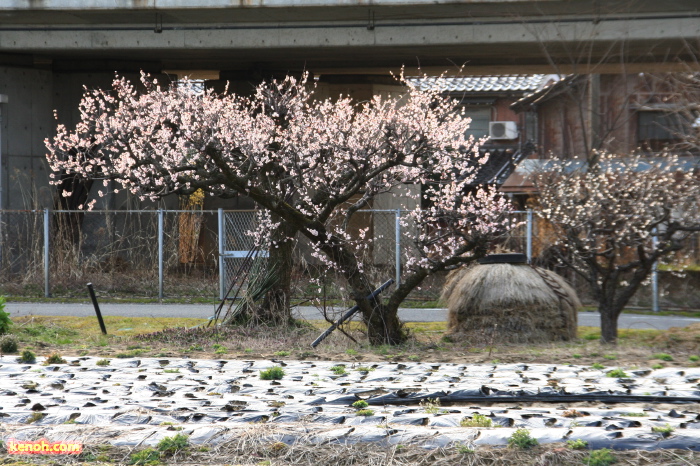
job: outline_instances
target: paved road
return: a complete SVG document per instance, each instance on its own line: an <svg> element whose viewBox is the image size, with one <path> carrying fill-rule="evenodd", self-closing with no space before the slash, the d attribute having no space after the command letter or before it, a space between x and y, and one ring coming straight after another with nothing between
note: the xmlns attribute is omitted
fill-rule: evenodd
<svg viewBox="0 0 700 466"><path fill-rule="evenodd" d="M191 317L206 318L212 316L217 306L210 304L206 305L198 304L189 305L183 304L105 304L99 305L104 316L114 315L134 317ZM94 310L91 304L28 303L8 302L5 310L13 316L30 315L61 315L90 316L94 315ZM695 323L700 323L700 318L623 314L619 321L619 328L654 329L667 329L671 327L682 327ZM402 320L409 322L445 321L447 316L447 309L401 309L399 314ZM600 326L600 318L598 313L591 312L579 313L579 326ZM319 311L314 307L304 306L296 310L297 316L309 319L322 319Z"/></svg>

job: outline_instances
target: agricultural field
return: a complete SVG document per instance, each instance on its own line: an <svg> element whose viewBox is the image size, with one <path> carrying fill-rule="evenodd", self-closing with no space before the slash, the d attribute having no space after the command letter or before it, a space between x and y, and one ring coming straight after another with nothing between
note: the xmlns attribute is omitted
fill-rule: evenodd
<svg viewBox="0 0 700 466"><path fill-rule="evenodd" d="M454 341L445 335L445 323L408 323L412 338L402 346L368 347L337 332L313 350L309 344L327 326L326 322L304 322L291 329L208 327L204 319L105 318L111 335L102 335L92 318L34 316L13 319L10 333L18 344L14 352L3 351L0 368L9 383L3 383L0 433L7 448L9 440L79 440L84 449L79 455L2 455L3 464L379 464L598 464L699 464L700 455L687 449L700 445L700 408L697 385L700 375L700 325L663 332L654 330L622 331L618 347L599 345L597 328L581 328L577 339L567 343L515 345ZM361 330L350 326L345 331L362 343Z"/></svg>

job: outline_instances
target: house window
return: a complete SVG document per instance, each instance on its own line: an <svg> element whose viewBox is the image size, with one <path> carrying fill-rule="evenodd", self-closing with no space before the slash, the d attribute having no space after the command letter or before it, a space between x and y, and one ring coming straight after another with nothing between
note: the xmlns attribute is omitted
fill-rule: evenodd
<svg viewBox="0 0 700 466"><path fill-rule="evenodd" d="M637 141L640 147L656 151L661 150L665 147L682 142L684 134L688 134L689 126L688 122L683 116L679 114L660 111L643 111L638 113L638 136Z"/></svg>
<svg viewBox="0 0 700 466"><path fill-rule="evenodd" d="M465 114L472 119L469 129L464 133L467 137L472 136L476 139L478 139L489 136L489 123L491 120L491 107L487 106L475 106L473 107L465 107Z"/></svg>

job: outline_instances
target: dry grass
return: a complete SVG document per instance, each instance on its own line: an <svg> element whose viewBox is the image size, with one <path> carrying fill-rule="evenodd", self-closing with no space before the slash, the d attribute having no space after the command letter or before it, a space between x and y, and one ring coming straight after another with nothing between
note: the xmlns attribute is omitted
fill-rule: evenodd
<svg viewBox="0 0 700 466"><path fill-rule="evenodd" d="M466 444L437 449L426 449L411 445L380 445L369 443L350 445L328 443L324 444L300 443L290 445L274 440L273 429L266 426L252 426L246 431L220 446L192 446L172 456L162 455L159 464L202 465L336 465L340 466L351 465L384 466L414 465L449 466L455 465L474 466L500 465L547 466L584 465L591 452L584 450L573 450L558 444L537 447L527 450L481 447L472 450ZM14 466L55 464L59 458L61 464L89 464L94 465L113 464L129 464L131 455L143 448L135 449L102 446L88 446L79 457L24 457L20 459L6 455L0 455L0 463ZM648 466L662 464L666 466L696 465L700 460L700 453L680 450L662 450L658 451L617 451L612 453L618 464L637 466Z"/></svg>
<svg viewBox="0 0 700 466"><path fill-rule="evenodd" d="M589 365L596 363L609 367L648 367L657 362L666 366L695 366L699 363L688 359L700 353L691 342L700 342L700 326L666 332L654 330L620 330L620 342L615 348L599 344L600 329L580 327L578 338L572 341L531 344L487 343L474 344L468 341L454 341L447 335L445 322L418 322L405 324L412 337L403 346L368 346L359 324L353 323L345 329L361 343L357 345L337 331L314 350L309 345L329 324L319 321L308 322L295 328L237 327L215 329L207 327L204 319L106 317L108 336L101 335L96 319L88 317L58 317L36 316L14 318L13 332L20 340L20 350L31 349L40 356L57 352L65 356L89 355L99 357L188 357L222 359L307 359L356 362L369 361L452 362L469 364L486 363L551 363ZM652 356L660 352L669 353L674 361L652 361Z"/></svg>
<svg viewBox="0 0 700 466"><path fill-rule="evenodd" d="M700 324L692 324L687 327L680 328L674 327L663 333L654 337L652 341L654 345L660 348L679 349L695 353L700 351Z"/></svg>
<svg viewBox="0 0 700 466"><path fill-rule="evenodd" d="M456 338L474 341L485 340L516 342L520 343L570 340L576 336L577 312L582 306L573 289L559 276L542 268L540 272L557 285L569 300L562 300L534 269L526 265L502 264L488 264L459 269L450 276L443 292L443 299L447 304L449 315L448 327Z"/></svg>

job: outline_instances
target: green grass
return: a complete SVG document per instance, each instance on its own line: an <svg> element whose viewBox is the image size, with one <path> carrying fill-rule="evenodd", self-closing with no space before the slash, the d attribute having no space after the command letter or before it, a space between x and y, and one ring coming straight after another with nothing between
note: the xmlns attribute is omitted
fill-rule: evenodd
<svg viewBox="0 0 700 466"><path fill-rule="evenodd" d="M530 435L530 431L524 428L520 428L515 431L508 439L508 446L512 448L529 449L539 445L538 441Z"/></svg>
<svg viewBox="0 0 700 466"><path fill-rule="evenodd" d="M361 372L370 372L375 370L375 368L374 367L364 366L359 366L353 369L356 371Z"/></svg>
<svg viewBox="0 0 700 466"><path fill-rule="evenodd" d="M605 449L595 450L590 452L588 458L584 459L584 464L588 466L608 466L617 462L617 459L613 455L611 450L603 448Z"/></svg>
<svg viewBox="0 0 700 466"><path fill-rule="evenodd" d="M225 354L229 351L223 345L219 344L213 344L212 347L215 351L215 354L219 355L224 354Z"/></svg>
<svg viewBox="0 0 700 466"><path fill-rule="evenodd" d="M352 407L358 409L364 409L368 407L370 405L364 400L359 400L352 403Z"/></svg>
<svg viewBox="0 0 700 466"><path fill-rule="evenodd" d="M208 319L184 318L168 318L103 316L108 332L108 336L103 336L96 318L92 317L60 316L22 316L14 318L16 326L13 333L25 344L35 344L39 342L47 344L65 345L75 343L84 342L85 340L103 338L109 341L119 336L128 336L159 331L169 328L187 327L188 328L207 323Z"/></svg>
<svg viewBox="0 0 700 466"><path fill-rule="evenodd" d="M618 368L607 372L607 377L620 378L625 378L629 376L623 371L624 370Z"/></svg>
<svg viewBox="0 0 700 466"><path fill-rule="evenodd" d="M0 336L0 352L3 354L13 354L18 352L19 348L19 342L18 338L14 335L8 334Z"/></svg>
<svg viewBox="0 0 700 466"><path fill-rule="evenodd" d="M356 416L362 416L367 417L372 416L374 415L374 411L370 409L361 409L355 412Z"/></svg>
<svg viewBox="0 0 700 466"><path fill-rule="evenodd" d="M51 353L46 359L44 364L46 365L55 364L66 364L66 360L58 353Z"/></svg>
<svg viewBox="0 0 700 466"><path fill-rule="evenodd" d="M146 349L134 349L126 352L122 352L115 354L115 358L125 359L137 357L141 355L147 351Z"/></svg>
<svg viewBox="0 0 700 466"><path fill-rule="evenodd" d="M625 343L625 342L644 345L651 345L656 337L665 332L663 331L652 329L618 329L618 339L619 343ZM577 330L578 337L584 340L599 340L601 335L600 328L581 326Z"/></svg>
<svg viewBox="0 0 700 466"><path fill-rule="evenodd" d="M25 423L30 424L38 421L44 418L45 414L38 412L33 412L29 417Z"/></svg>
<svg viewBox="0 0 700 466"><path fill-rule="evenodd" d="M657 353L652 356L652 359L656 359L664 361L673 361L673 357L670 355L666 353Z"/></svg>
<svg viewBox="0 0 700 466"><path fill-rule="evenodd" d="M274 366L268 369L260 371L260 380L279 380L284 377L285 373L284 369L280 366Z"/></svg>
<svg viewBox="0 0 700 466"><path fill-rule="evenodd" d="M30 350L24 350L21 354L17 361L20 363L28 364L32 364L36 362L36 355Z"/></svg>
<svg viewBox="0 0 700 466"><path fill-rule="evenodd" d="M460 425L462 427L481 427L488 428L493 427L493 423L490 418L482 414L474 413L471 418L467 417L461 420Z"/></svg>
<svg viewBox="0 0 700 466"><path fill-rule="evenodd" d="M333 366L329 369L336 375L343 375L348 374L344 365L336 365L334 366Z"/></svg>
<svg viewBox="0 0 700 466"><path fill-rule="evenodd" d="M129 458L129 465L156 465L160 463L160 452L152 448L148 448L132 453Z"/></svg>
<svg viewBox="0 0 700 466"><path fill-rule="evenodd" d="M659 433L663 435L664 436L669 436L672 432L676 431L674 430L676 429L668 424L664 425L666 426L658 426L652 427L652 432L655 433Z"/></svg>
<svg viewBox="0 0 700 466"><path fill-rule="evenodd" d="M582 450L587 448L588 444L588 442L584 440L580 439L576 439L574 440L567 440L566 444L567 448L575 450Z"/></svg>
<svg viewBox="0 0 700 466"><path fill-rule="evenodd" d="M173 454L188 447L189 440L189 436L182 434L178 434L172 437L165 437L161 439L156 448L161 452L168 454Z"/></svg>
<svg viewBox="0 0 700 466"><path fill-rule="evenodd" d="M109 335L102 335L95 317L55 316L24 316L13 319L15 326L15 333L23 344L28 345L44 344L67 345L82 343L86 340L96 342L101 346L108 346L110 342L119 337L128 337L146 333L151 333L174 328L190 328L207 323L208 319L182 318L165 318L105 316L105 322ZM619 334L620 342L651 344L652 340L664 332L656 330L640 330L620 329ZM439 335L447 330L447 322L407 322L406 327L410 333L419 337L423 335ZM595 340L600 339L600 330L592 327L579 327L579 338ZM399 350L395 347L385 346L373 347L373 352L385 356L396 355ZM310 326L322 330L327 329L327 323L321 320L308 322ZM350 322L347 327L352 331L363 329L360 322ZM355 349L345 351L349 355L355 355ZM419 356L410 354L412 360L420 360ZM224 348L220 346L216 350Z"/></svg>
<svg viewBox="0 0 700 466"><path fill-rule="evenodd" d="M467 454L471 454L475 452L475 450L468 445L461 443L457 443L455 446L457 452L460 454L466 455Z"/></svg>

